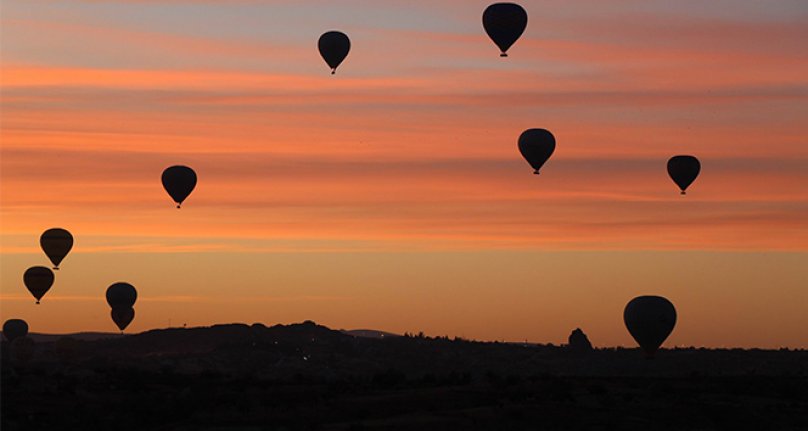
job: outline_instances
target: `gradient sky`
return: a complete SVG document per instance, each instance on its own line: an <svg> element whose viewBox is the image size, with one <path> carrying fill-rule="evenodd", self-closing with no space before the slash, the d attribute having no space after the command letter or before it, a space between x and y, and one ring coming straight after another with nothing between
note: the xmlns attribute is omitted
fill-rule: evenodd
<svg viewBox="0 0 808 431"><path fill-rule="evenodd" d="M624 303L639 294L661 294L676 304L680 320L667 345L808 347L808 64L808 4L804 0L630 1L522 1L530 16L527 30L504 60L482 30L481 15L488 1L202 1L101 1L3 0L0 12L2 59L0 315L26 319L36 332L113 331L103 293L112 282L128 281L138 288L137 315L128 332L185 323L191 326L230 322L286 323L310 319L335 328L368 328L487 339L561 343L579 325L597 346L633 344L621 321ZM57 225L73 232L77 243L39 307L21 283L26 267L48 263L38 246L40 232ZM516 150L517 135L529 127L547 128L557 137L557 151L537 178ZM198 171L199 185L179 211L159 184L163 168L184 163ZM317 37L335 28L352 37L352 51L334 77L316 51ZM664 171L667 158L681 153L699 156L703 173L683 198Z"/></svg>

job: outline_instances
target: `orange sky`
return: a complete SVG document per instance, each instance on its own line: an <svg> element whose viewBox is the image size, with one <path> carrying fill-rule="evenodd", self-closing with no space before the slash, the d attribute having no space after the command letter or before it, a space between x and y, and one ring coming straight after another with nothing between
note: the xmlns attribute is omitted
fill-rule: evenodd
<svg viewBox="0 0 808 431"><path fill-rule="evenodd" d="M141 293L131 332L185 322L195 325L237 321L287 322L311 319L331 326L460 335L472 338L561 342L579 325L600 345L632 344L620 320L623 305L637 294L663 294L676 304L681 318L670 343L716 346L808 347L808 267L808 125L808 9L799 2L612 2L524 2L530 17L527 31L504 61L482 31L479 17L488 2L316 2L263 1L211 2L85 1L71 5L36 0L3 4L2 19L0 167L2 318L24 317L35 331L113 330L102 292L114 281L130 281ZM42 305L36 308L20 280L26 267L46 263L36 244L40 233L55 225L69 229L77 243ZM522 129L544 127L556 134L558 149L537 178L519 155L515 143ZM160 172L173 163L193 166L200 184L179 212L160 186ZM318 35L336 27L352 36L352 52L333 77L315 49ZM684 199L664 172L667 157L683 153L698 155L704 170Z"/></svg>

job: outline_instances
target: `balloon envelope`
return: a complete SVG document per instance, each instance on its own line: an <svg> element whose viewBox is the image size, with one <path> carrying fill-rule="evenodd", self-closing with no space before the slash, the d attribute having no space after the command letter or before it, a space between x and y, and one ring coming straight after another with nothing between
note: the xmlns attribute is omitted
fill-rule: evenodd
<svg viewBox="0 0 808 431"><path fill-rule="evenodd" d="M667 168L669 175L679 187L682 195L686 194L685 191L693 182L699 174L700 170L700 162L696 157L689 155L678 155L668 159Z"/></svg>
<svg viewBox="0 0 808 431"><path fill-rule="evenodd" d="M122 282L118 282L109 286L106 292L106 299L109 305L113 308L127 308L131 307L135 304L137 297L136 289L130 284Z"/></svg>
<svg viewBox="0 0 808 431"><path fill-rule="evenodd" d="M347 56L350 50L350 40L346 34L338 31L330 31L321 35L318 41L318 49L322 57L332 70L333 75L337 68Z"/></svg>
<svg viewBox="0 0 808 431"><path fill-rule="evenodd" d="M3 323L3 335L9 342L13 342L17 338L27 336L29 328L27 323L21 319L10 319Z"/></svg>
<svg viewBox="0 0 808 431"><path fill-rule="evenodd" d="M54 265L53 269L58 270L59 265L72 248L74 241L73 236L67 230L60 228L53 228L45 231L40 238L40 244L42 249Z"/></svg>
<svg viewBox="0 0 808 431"><path fill-rule="evenodd" d="M483 25L485 30L488 35L501 50L500 57L507 57L507 51L518 39L523 33L526 28L528 17L526 12L520 5L512 3L496 3L487 7L483 14Z"/></svg>
<svg viewBox="0 0 808 431"><path fill-rule="evenodd" d="M121 331L124 331L127 326L131 323L135 315L135 310L131 307L113 307L111 311L111 315L112 319Z"/></svg>
<svg viewBox="0 0 808 431"><path fill-rule="evenodd" d="M177 204L177 208L180 208L181 203L186 199L195 188L197 181L197 176L193 169L186 166L176 165L165 169L162 175L162 183L165 189L171 197Z"/></svg>
<svg viewBox="0 0 808 431"><path fill-rule="evenodd" d="M26 270L23 276L24 283L27 288L36 299L36 303L39 304L41 299L52 286L54 282L54 273L49 268L41 266L34 266Z"/></svg>
<svg viewBox="0 0 808 431"><path fill-rule="evenodd" d="M554 152L556 145L554 136L547 130L538 128L525 130L520 136L518 142L518 147L521 154L528 162L534 170L534 174L539 174L539 170Z"/></svg>
<svg viewBox="0 0 808 431"><path fill-rule="evenodd" d="M647 357L652 357L656 351L670 334L674 328L677 316L673 304L664 297L656 296L641 296L633 299L628 303L624 311L624 321L628 331L646 353Z"/></svg>

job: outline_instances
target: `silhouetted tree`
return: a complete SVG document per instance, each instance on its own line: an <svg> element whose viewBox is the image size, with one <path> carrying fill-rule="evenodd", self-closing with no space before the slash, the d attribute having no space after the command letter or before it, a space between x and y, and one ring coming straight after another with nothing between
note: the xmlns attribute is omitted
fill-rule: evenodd
<svg viewBox="0 0 808 431"><path fill-rule="evenodd" d="M585 352L592 351L592 346L586 335L580 328L575 328L577 329L573 330L568 339L568 347L571 351L580 352Z"/></svg>

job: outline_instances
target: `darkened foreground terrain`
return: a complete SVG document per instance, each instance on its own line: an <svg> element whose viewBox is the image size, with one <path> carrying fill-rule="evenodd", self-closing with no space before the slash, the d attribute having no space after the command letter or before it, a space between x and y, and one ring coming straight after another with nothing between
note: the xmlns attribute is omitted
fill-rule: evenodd
<svg viewBox="0 0 808 431"><path fill-rule="evenodd" d="M678 349L660 351L655 360L645 360L638 350L617 348L574 353L563 347L476 342L424 337L356 337L307 322L290 326L222 325L206 328L157 330L135 335L96 339L41 337L27 359L3 345L2 378L2 430L411 430L575 430L579 429L694 430L808 430L808 351L788 351Z"/></svg>

